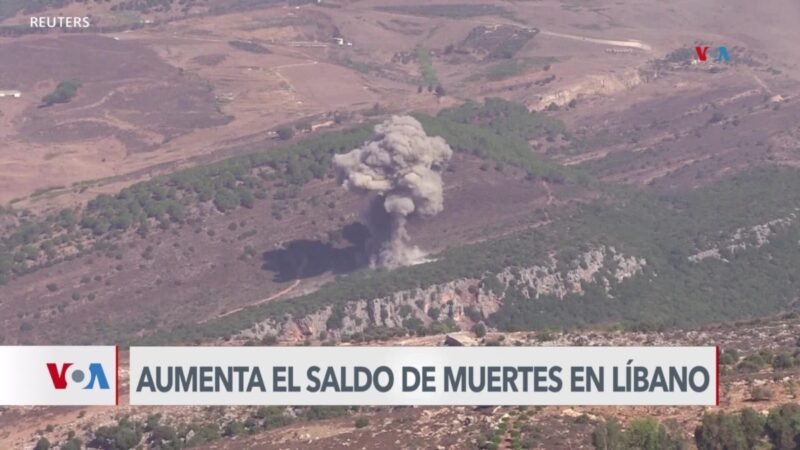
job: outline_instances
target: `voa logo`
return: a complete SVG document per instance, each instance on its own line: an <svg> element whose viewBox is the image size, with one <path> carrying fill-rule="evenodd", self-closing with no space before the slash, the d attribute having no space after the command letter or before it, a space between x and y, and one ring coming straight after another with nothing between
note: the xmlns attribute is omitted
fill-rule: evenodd
<svg viewBox="0 0 800 450"><path fill-rule="evenodd" d="M109 383L101 363L90 363L86 370L77 367L73 367L74 363L46 363L47 368L54 388L58 390L63 390L77 386L82 386L82 389L100 389L105 390L109 389ZM86 382L87 376L88 371L88 382Z"/></svg>
<svg viewBox="0 0 800 450"><path fill-rule="evenodd" d="M730 57L726 46L721 46L716 48L714 52L716 62L730 62ZM696 46L695 51L697 56L697 60L701 62L706 62L708 59L710 46Z"/></svg>

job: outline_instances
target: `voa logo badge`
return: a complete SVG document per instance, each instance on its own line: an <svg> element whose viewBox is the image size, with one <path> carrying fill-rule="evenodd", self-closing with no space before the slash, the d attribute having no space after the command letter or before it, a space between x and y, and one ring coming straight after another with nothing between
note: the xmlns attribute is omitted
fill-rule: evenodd
<svg viewBox="0 0 800 450"><path fill-rule="evenodd" d="M74 386L82 386L82 389L97 389L106 390L110 389L107 377L101 363L90 363L86 369L75 367L73 363L52 363L48 362L46 364L53 386L57 390L65 390ZM88 371L88 382L86 382L87 378Z"/></svg>
<svg viewBox="0 0 800 450"><path fill-rule="evenodd" d="M715 61L719 63L723 62L730 63L730 57L726 46L721 46L715 49ZM695 50L698 62L706 62L708 59L710 46L696 46Z"/></svg>

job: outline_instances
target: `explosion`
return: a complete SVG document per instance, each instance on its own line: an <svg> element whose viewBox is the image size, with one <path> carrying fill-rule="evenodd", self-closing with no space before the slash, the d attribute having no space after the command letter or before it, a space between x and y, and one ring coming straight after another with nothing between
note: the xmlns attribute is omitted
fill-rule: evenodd
<svg viewBox="0 0 800 450"><path fill-rule="evenodd" d="M421 124L412 116L394 116L384 122L375 126L373 138L361 147L344 154L336 155L333 160L339 183L353 191L363 193L378 193L364 216L371 234L368 246L371 266L389 268L420 263L425 260L425 253L411 243L406 227L409 216L434 216L443 210L443 185L441 172L452 155L452 150L442 137L428 137Z"/></svg>

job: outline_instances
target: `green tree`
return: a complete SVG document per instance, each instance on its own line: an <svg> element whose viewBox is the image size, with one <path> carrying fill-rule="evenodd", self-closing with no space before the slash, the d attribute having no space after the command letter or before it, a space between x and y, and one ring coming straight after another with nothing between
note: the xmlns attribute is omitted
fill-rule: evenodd
<svg viewBox="0 0 800 450"><path fill-rule="evenodd" d="M0 285L4 284L11 273L13 266L13 256L9 253L2 249L0 249Z"/></svg>
<svg viewBox="0 0 800 450"><path fill-rule="evenodd" d="M44 437L41 437L37 442L34 448L34 450L49 450L51 446L49 440Z"/></svg>
<svg viewBox="0 0 800 450"><path fill-rule="evenodd" d="M216 193L214 200L214 204L217 209L221 212L225 212L234 208L240 204L240 200L238 195L233 191L229 189L225 188L220 188Z"/></svg>
<svg viewBox="0 0 800 450"><path fill-rule="evenodd" d="M288 140L292 138L294 136L295 132L293 128L288 126L283 126L276 129L277 136L278 134L279 139L284 140Z"/></svg>
<svg viewBox="0 0 800 450"><path fill-rule="evenodd" d="M104 426L97 429L90 446L106 450L128 450L137 446L142 438L142 431L139 424L128 420L127 418L123 418L116 426Z"/></svg>
<svg viewBox="0 0 800 450"><path fill-rule="evenodd" d="M748 448L755 448L762 439L764 435L766 418L761 414L750 407L743 409L740 413L740 419L742 428L747 445Z"/></svg>
<svg viewBox="0 0 800 450"><path fill-rule="evenodd" d="M402 321L403 327L412 332L415 332L425 325L422 320L415 316L412 316Z"/></svg>
<svg viewBox="0 0 800 450"><path fill-rule="evenodd" d="M624 436L620 424L615 418L611 417L601 422L596 425L592 434L592 443L595 449L600 450L624 450Z"/></svg>
<svg viewBox="0 0 800 450"><path fill-rule="evenodd" d="M239 421L230 421L225 427L223 432L223 436L230 437L240 435L245 433L246 431L245 427L243 423Z"/></svg>
<svg viewBox="0 0 800 450"><path fill-rule="evenodd" d="M684 448L681 442L671 437L666 428L662 425L652 418L633 420L625 434L625 445L627 449L646 450L675 450Z"/></svg>
<svg viewBox="0 0 800 450"><path fill-rule="evenodd" d="M253 193L249 190L243 187L237 188L237 193L238 193L241 206L242 206L248 209L253 209L255 202L255 197Z"/></svg>
<svg viewBox="0 0 800 450"><path fill-rule="evenodd" d="M800 404L785 404L771 410L766 420L765 427L766 433L775 450L795 450L800 447Z"/></svg>
<svg viewBox="0 0 800 450"><path fill-rule="evenodd" d="M736 415L730 414L721 411L716 413L707 413L703 416L702 421L695 431L695 440L698 450L746 450L751 448L748 444L740 418Z"/></svg>
<svg viewBox="0 0 800 450"><path fill-rule="evenodd" d="M773 368L777 370L786 369L793 367L796 363L796 361L792 354L785 352L775 355L775 356L772 362Z"/></svg>
<svg viewBox="0 0 800 450"><path fill-rule="evenodd" d="M734 349L729 350L722 350L720 357L720 365L734 365L738 362L739 358L739 353Z"/></svg>
<svg viewBox="0 0 800 450"><path fill-rule="evenodd" d="M485 324L482 322L478 322L480 323L475 324L473 328L473 332L475 333L476 337L481 338L485 337L487 332Z"/></svg>

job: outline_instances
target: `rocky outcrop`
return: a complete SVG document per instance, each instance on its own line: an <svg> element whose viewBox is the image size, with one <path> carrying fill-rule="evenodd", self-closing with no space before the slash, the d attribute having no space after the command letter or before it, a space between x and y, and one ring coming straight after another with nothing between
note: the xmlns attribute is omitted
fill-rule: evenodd
<svg viewBox="0 0 800 450"><path fill-rule="evenodd" d="M269 335L275 335L287 340L296 341L319 338L323 333L338 336L354 334L374 327L397 328L408 327L411 322L425 326L435 322L454 321L464 329L469 329L475 322L486 318L499 309L505 292L509 287L513 287L529 298L551 295L561 298L569 294L583 294L585 284L600 284L610 294L612 284L634 276L646 267L645 259L621 254L614 247L598 246L589 249L567 264L561 263L552 254L549 264L526 267L510 267L495 275L488 274L483 280L467 278L422 288L399 291L384 297L354 300L343 305L331 306L305 317L286 316L282 320L268 319L241 333L241 339L259 339ZM494 283L486 282L492 278L496 279Z"/></svg>
<svg viewBox="0 0 800 450"><path fill-rule="evenodd" d="M560 106L568 105L572 100L583 97L600 96L608 96L624 90L628 90L645 82L637 71L631 70L621 74L609 73L588 75L572 85L551 93L545 95L540 98L538 102L533 105L533 109L538 110L542 110L553 104Z"/></svg>
<svg viewBox="0 0 800 450"><path fill-rule="evenodd" d="M487 317L498 309L500 304L498 296L481 287L481 281L473 279L462 279L425 288L400 291L385 297L352 301L343 306L333 306L302 318L285 317L283 321L267 320L242 333L243 338L261 338L267 335L278 335L290 340L301 340L307 337L318 337L323 331L338 335L346 335L360 332L370 327L402 328L406 320L416 318L425 325L438 321L450 319L462 325L470 325L473 321L465 314L468 307L472 315L476 314L483 318ZM328 322L334 314L334 308L341 308L336 314L341 316L341 325L328 331Z"/></svg>
<svg viewBox="0 0 800 450"><path fill-rule="evenodd" d="M688 257L689 261L698 262L708 258L713 258L725 262L729 261L722 255L725 253L731 254L751 248L759 248L768 243L769 243L769 238L779 230L786 229L796 221L798 216L797 213L791 213L785 217L777 219L750 227L737 228L730 236L717 246L704 250L698 252Z"/></svg>
<svg viewBox="0 0 800 450"><path fill-rule="evenodd" d="M611 289L610 277L619 283L643 270L647 262L642 258L628 257L618 253L614 247L599 246L582 254L575 260L571 262L569 270L560 270L557 260L553 257L548 265L539 265L521 269L517 268L507 268L496 277L507 286L513 285L529 298L538 298L544 295L553 295L559 298L563 298L569 294L584 294L583 283L600 283L608 293Z"/></svg>

